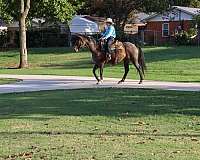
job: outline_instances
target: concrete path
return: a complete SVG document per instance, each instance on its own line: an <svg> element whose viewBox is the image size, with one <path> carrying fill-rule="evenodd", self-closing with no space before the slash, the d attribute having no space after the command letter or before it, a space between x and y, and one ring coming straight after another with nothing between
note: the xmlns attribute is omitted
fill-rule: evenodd
<svg viewBox="0 0 200 160"><path fill-rule="evenodd" d="M107 78L105 79L103 84L97 85L95 79L90 77L86 77L66 76L57 76L37 75L0 75L0 78L14 78L21 79L22 81L12 84L0 85L0 93L6 93L25 92L38 91L47 90L68 89L94 88L111 88L109 87L116 88L142 88L161 89L168 90L189 91L200 91L200 83L186 83L170 82L152 81L146 80L143 84L139 85L137 80L128 80L124 83L119 85L116 83L120 80L119 79L111 78Z"/></svg>

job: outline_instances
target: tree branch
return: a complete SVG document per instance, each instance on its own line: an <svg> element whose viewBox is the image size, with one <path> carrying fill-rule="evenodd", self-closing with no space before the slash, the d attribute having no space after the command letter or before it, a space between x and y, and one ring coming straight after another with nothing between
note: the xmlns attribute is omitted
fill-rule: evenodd
<svg viewBox="0 0 200 160"><path fill-rule="evenodd" d="M24 13L23 13L25 17L27 17L30 7L30 0L27 0L26 3L26 7Z"/></svg>
<svg viewBox="0 0 200 160"><path fill-rule="evenodd" d="M24 0L20 0L21 4L20 5L20 13L23 14L24 12Z"/></svg>

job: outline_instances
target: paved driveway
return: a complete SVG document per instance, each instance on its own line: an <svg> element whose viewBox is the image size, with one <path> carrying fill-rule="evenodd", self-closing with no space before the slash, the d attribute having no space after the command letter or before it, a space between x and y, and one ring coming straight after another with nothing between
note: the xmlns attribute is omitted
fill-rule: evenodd
<svg viewBox="0 0 200 160"><path fill-rule="evenodd" d="M144 83L140 85L138 84L138 80L128 80L124 83L119 85L116 83L120 80L119 79L111 78L107 78L105 79L103 84L97 85L95 79L90 77L85 77L67 76L63 76L31 75L5 75L1 74L0 78L14 78L21 79L22 81L12 84L0 85L0 93L4 93L25 92L38 91L47 90L68 89L94 88L111 88L109 87L116 88L142 88L161 89L168 90L189 91L200 91L200 83L184 83L172 82L150 81L144 81Z"/></svg>

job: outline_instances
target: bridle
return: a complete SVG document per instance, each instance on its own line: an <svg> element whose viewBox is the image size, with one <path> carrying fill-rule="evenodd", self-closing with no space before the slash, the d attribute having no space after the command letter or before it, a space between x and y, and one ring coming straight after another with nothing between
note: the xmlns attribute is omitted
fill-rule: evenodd
<svg viewBox="0 0 200 160"><path fill-rule="evenodd" d="M78 41L77 39L74 46L74 50L77 52L81 49L79 48L84 48L88 47L88 45L79 35L78 37Z"/></svg>

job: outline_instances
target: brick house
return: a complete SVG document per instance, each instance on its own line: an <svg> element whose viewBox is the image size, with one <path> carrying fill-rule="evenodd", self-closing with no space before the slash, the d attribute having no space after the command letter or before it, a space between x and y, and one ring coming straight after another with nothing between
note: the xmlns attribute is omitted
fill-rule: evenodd
<svg viewBox="0 0 200 160"><path fill-rule="evenodd" d="M143 20L146 24L145 28L142 29L144 29L146 33L144 35L144 40L148 41L152 40L155 41L160 44L167 42L173 41L175 33L176 33L181 30L185 30L185 31L189 30L192 26L192 20L194 16L200 14L200 8L195 8L176 6L174 6L169 9L169 10L162 13L157 13L152 15L148 17Z"/></svg>

